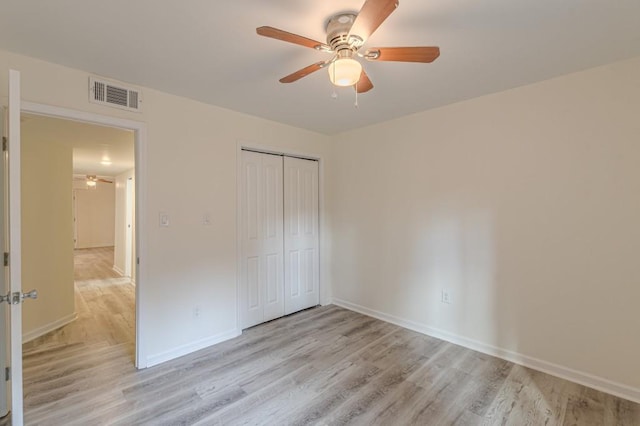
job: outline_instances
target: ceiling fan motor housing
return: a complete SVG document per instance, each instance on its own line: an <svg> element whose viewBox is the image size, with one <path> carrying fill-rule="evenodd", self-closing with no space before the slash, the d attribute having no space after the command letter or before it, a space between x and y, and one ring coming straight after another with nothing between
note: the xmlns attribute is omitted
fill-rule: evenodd
<svg viewBox="0 0 640 426"><path fill-rule="evenodd" d="M327 43L335 52L339 52L343 50L349 50L355 52L362 44L362 38L353 35L349 38L349 32L357 16L355 13L341 13L333 16L328 20L326 27L327 39Z"/></svg>

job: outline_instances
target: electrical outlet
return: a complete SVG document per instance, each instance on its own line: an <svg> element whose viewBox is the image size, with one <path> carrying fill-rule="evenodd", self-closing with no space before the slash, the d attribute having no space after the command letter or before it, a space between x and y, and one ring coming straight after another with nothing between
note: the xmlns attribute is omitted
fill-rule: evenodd
<svg viewBox="0 0 640 426"><path fill-rule="evenodd" d="M447 289L442 289L441 300L441 302L447 304L451 304L452 302L451 294L449 290Z"/></svg>
<svg viewBox="0 0 640 426"><path fill-rule="evenodd" d="M199 319L201 315L201 310L200 306L196 306L193 311L194 318Z"/></svg>

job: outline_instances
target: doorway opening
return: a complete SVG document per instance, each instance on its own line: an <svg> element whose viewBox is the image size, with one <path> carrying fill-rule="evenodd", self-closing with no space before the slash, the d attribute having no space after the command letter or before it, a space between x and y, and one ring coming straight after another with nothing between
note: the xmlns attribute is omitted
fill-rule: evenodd
<svg viewBox="0 0 640 426"><path fill-rule="evenodd" d="M22 240L23 284L28 287L38 287L40 298L23 309L23 376L25 387L25 412L40 405L42 383L55 379L55 369L73 370L73 364L105 356L91 375L95 380L109 371L104 367L118 359L139 367L137 348L137 280L135 202L136 160L136 130L23 112L21 116ZM42 366L49 363L47 377L42 376ZM74 393L67 391L65 398Z"/></svg>
<svg viewBox="0 0 640 426"><path fill-rule="evenodd" d="M26 335L26 340L32 340L24 345L24 366L25 394L29 395L29 388L35 384L56 388L60 384L29 380L47 360L61 366L68 362L81 362L84 366L97 356L104 360L94 366L103 373L108 373L108 365L118 361L121 368L127 365L143 368L147 366L140 344L140 287L145 278L138 261L145 247L136 235L144 234L143 224L136 220L143 212L144 204L140 199L144 193L134 190L142 184L138 177L143 172L141 156L144 152L145 125L141 123L56 107L22 102L22 123L23 142L20 150L22 154L22 198L26 199L24 191L25 182L31 179L31 187L38 193L65 174L66 183L53 204L65 205L69 213L68 238L71 254L72 287L71 292L78 318L66 317L59 323L48 326L61 326L43 336L40 329L38 335ZM62 137L55 142L60 145L50 151L36 149L31 164L25 152L29 150L26 127L35 124L35 120L57 120L72 126L84 126L101 132L126 134L129 165L122 166L117 149L111 142L87 136L84 143L74 147L68 138ZM112 194L112 214L111 239L105 237L105 227L80 226L78 194L97 194L101 185ZM100 156L99 162L109 170L89 170L81 168L81 155L73 155L85 149L89 154ZM23 215L40 213L52 214L51 209L28 209L23 200ZM89 371L79 369L78 373L88 380L99 380L99 376ZM42 251L56 252L56 246L42 244ZM40 268L24 258L22 263L26 268ZM91 211L97 209L93 203L85 203L85 210ZM35 168L37 177L29 176L30 168ZM90 181L97 181L97 188L90 188ZM96 326L103 329L103 333L94 333ZM27 397L25 407L29 412L30 404ZM26 233L24 219L21 234ZM46 300L41 291L40 303ZM85 226L88 218L96 215L85 215ZM58 158L64 154L64 162ZM68 270L69 261L64 266ZM69 367L67 371L77 370Z"/></svg>

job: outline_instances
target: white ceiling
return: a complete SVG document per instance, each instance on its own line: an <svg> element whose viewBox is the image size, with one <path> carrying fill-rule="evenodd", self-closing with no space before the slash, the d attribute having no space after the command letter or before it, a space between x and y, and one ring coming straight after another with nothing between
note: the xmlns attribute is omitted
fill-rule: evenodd
<svg viewBox="0 0 640 426"><path fill-rule="evenodd" d="M266 24L324 42L324 21L335 12L359 10L364 0L272 0L160 2L152 0L66 0L46 1L0 0L0 48L81 69L134 84L146 86L246 113L328 134L332 134L462 100L519 86L584 69L640 55L640 0L431 0L400 0L400 6L368 41L365 47L433 45L441 47L441 56L433 64L366 63L365 67L375 87L370 93L360 95L358 110L353 107L354 95L350 89L340 89L338 101L331 98L332 89L325 71L321 70L295 83L285 85L278 82L279 78L312 63L328 58L328 54L256 35L255 28Z"/></svg>
<svg viewBox="0 0 640 426"><path fill-rule="evenodd" d="M22 114L21 119L23 129L23 138L27 135L48 141L64 144L72 148L73 156L73 173L79 175L96 175L104 177L112 177L134 168L135 164L134 155L134 135L132 131L91 124L29 114ZM111 161L110 165L100 164L105 160Z"/></svg>

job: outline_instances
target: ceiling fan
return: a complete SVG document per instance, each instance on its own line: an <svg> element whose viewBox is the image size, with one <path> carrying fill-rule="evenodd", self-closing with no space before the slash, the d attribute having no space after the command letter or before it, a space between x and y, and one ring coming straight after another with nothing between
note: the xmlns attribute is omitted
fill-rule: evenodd
<svg viewBox="0 0 640 426"><path fill-rule="evenodd" d="M86 177L82 177L80 176L76 177L76 180L85 180L88 188L94 188L96 187L98 182L105 183L113 183L113 181L97 177L96 175L86 175Z"/></svg>
<svg viewBox="0 0 640 426"><path fill-rule="evenodd" d="M100 178L95 175L86 175L87 181L99 182L106 183L113 183L113 181L102 178Z"/></svg>
<svg viewBox="0 0 640 426"><path fill-rule="evenodd" d="M257 33L262 36L276 39L334 54L331 59L312 64L280 79L280 83L292 83L310 74L323 68L328 67L330 81L335 85L344 87L354 86L357 93L363 93L372 89L373 85L357 58L363 58L369 61L388 61L429 63L435 60L440 54L439 47L379 47L367 49L362 54L360 50L366 41L373 33L399 5L399 0L366 0L359 13L339 13L329 18L326 27L327 38L325 44L305 37L268 26L256 28Z"/></svg>

